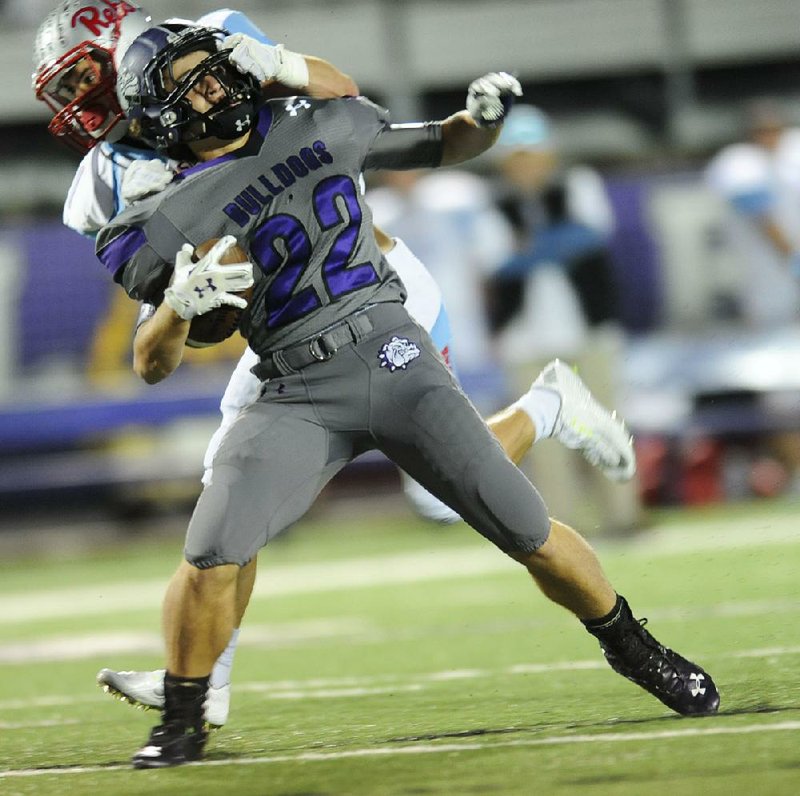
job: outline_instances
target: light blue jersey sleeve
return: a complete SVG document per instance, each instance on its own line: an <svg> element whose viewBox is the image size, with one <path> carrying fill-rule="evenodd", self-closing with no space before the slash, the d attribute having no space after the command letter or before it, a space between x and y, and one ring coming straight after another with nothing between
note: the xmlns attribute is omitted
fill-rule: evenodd
<svg viewBox="0 0 800 796"><path fill-rule="evenodd" d="M66 226L90 238L94 238L98 231L117 215L125 206L121 191L124 173L134 160L161 158L154 151L104 142L89 151L81 162L69 190L63 212L63 221Z"/></svg>
<svg viewBox="0 0 800 796"><path fill-rule="evenodd" d="M728 197L731 204L738 212L751 217L760 217L768 214L773 208L775 203L773 194L768 188L760 190L753 190L746 192L741 192Z"/></svg>
<svg viewBox="0 0 800 796"><path fill-rule="evenodd" d="M114 203L113 218L125 209L127 205L122 196L122 183L124 174L132 161L137 160L152 160L156 159L166 163L167 159L156 152L118 144L108 145L111 155L113 179L112 184Z"/></svg>
<svg viewBox="0 0 800 796"><path fill-rule="evenodd" d="M245 34L263 43L272 45L276 44L245 15L241 12L230 9L221 9L201 16L197 21L200 25L225 29L232 34L240 33Z"/></svg>

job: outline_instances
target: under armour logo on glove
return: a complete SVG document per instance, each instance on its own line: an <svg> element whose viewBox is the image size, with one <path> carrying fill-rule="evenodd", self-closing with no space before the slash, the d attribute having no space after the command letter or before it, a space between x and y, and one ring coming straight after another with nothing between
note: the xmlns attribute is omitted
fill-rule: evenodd
<svg viewBox="0 0 800 796"><path fill-rule="evenodd" d="M220 261L229 249L236 245L236 239L232 236L225 236L217 241L211 249L196 263L193 258L194 247L186 243L176 254L172 284L164 291L164 302L183 320L190 320L223 305L227 305L243 309L247 306L247 301L242 297L234 294L252 286L254 282L251 263L247 261L222 265Z"/></svg>
<svg viewBox="0 0 800 796"><path fill-rule="evenodd" d="M399 369L404 371L410 362L422 355L419 347L413 342L407 339L394 336L389 342L383 345L378 355L381 362L380 366L388 368L390 372L394 372Z"/></svg>
<svg viewBox="0 0 800 796"><path fill-rule="evenodd" d="M193 291L198 294L198 298L203 298L204 294L206 290L217 291L217 288L213 282L211 278L207 278L205 287L196 286Z"/></svg>

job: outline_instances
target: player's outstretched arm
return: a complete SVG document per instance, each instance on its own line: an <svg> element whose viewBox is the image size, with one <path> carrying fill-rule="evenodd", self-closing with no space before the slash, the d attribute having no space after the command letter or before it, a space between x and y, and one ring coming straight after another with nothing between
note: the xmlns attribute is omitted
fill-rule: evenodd
<svg viewBox="0 0 800 796"><path fill-rule="evenodd" d="M460 111L442 122L442 155L441 166L450 166L462 163L478 156L489 149L496 141L499 136L500 128L487 128L479 126L467 111Z"/></svg>
<svg viewBox="0 0 800 796"><path fill-rule="evenodd" d="M522 96L522 89L517 79L508 73L501 72L489 74L473 81L468 88L466 110L457 113L442 122L442 167L458 164L478 156L490 148L497 140L504 119L517 97Z"/></svg>
<svg viewBox="0 0 800 796"><path fill-rule="evenodd" d="M499 129L515 98L522 93L519 83L514 77L505 73L492 73L474 81L469 87L466 110L457 113L442 121L398 124L385 124L372 141L363 165L365 170L374 169L405 170L455 165L480 155L492 146L499 135ZM363 108L370 108L385 116L387 112L361 97L359 102Z"/></svg>

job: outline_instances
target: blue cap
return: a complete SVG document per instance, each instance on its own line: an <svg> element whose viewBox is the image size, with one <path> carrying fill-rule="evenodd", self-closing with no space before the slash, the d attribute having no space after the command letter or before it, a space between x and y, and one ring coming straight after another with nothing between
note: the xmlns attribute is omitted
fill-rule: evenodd
<svg viewBox="0 0 800 796"><path fill-rule="evenodd" d="M507 116L503 125L499 139L495 145L495 150L501 148L506 150L523 149L550 149L553 145L551 123L546 114L536 107L529 105L515 105Z"/></svg>

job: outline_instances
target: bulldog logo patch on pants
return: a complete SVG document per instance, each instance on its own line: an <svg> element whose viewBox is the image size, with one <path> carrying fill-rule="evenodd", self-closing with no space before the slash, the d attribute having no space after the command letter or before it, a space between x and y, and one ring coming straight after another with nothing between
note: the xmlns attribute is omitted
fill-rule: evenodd
<svg viewBox="0 0 800 796"><path fill-rule="evenodd" d="M388 368L390 372L394 372L399 369L404 371L410 362L419 357L421 352L418 346L413 342L406 338L393 336L390 341L384 344L379 352L378 357L381 361L380 366Z"/></svg>

